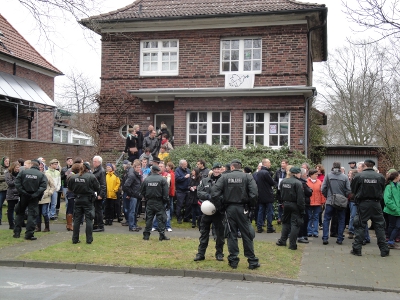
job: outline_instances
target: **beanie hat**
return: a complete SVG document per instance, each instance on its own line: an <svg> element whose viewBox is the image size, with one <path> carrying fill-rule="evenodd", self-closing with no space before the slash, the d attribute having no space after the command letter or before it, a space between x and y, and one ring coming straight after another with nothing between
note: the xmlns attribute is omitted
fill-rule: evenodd
<svg viewBox="0 0 400 300"><path fill-rule="evenodd" d="M112 164L111 163L107 163L106 166L109 167L114 171L114 168Z"/></svg>

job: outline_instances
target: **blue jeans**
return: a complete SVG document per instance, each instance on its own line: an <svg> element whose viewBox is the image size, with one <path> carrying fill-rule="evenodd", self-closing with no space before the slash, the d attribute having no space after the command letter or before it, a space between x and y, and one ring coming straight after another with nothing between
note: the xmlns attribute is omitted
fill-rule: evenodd
<svg viewBox="0 0 400 300"><path fill-rule="evenodd" d="M4 202L6 198L6 195L7 191L1 191L0 194L0 222L2 219L2 207Z"/></svg>
<svg viewBox="0 0 400 300"><path fill-rule="evenodd" d="M321 206L319 205L317 206L308 206L307 208L307 212L309 219L307 229L307 234L310 235L318 236L319 232L319 214L321 211Z"/></svg>
<svg viewBox="0 0 400 300"><path fill-rule="evenodd" d="M41 217L42 215L45 223L46 223L50 222L49 221L48 209L49 203L44 203L46 204L39 204L39 211L36 222L37 224L41 224Z"/></svg>
<svg viewBox="0 0 400 300"><path fill-rule="evenodd" d="M123 197L123 204L125 217L127 220L129 225L129 229L132 229L137 227L136 212L137 198L134 198L132 197L129 199L126 198L126 194L124 192Z"/></svg>
<svg viewBox="0 0 400 300"><path fill-rule="evenodd" d="M170 216L168 221L167 221L170 225L170 222L172 218L173 214L174 202L174 198L173 196L169 196L170 200ZM171 227L167 227L165 228L169 228Z"/></svg>
<svg viewBox="0 0 400 300"><path fill-rule="evenodd" d="M330 220L331 222L332 215L336 210L332 205L328 204L327 204L325 209L325 213L323 223L323 234L322 239L324 240L328 240L329 236ZM338 234L337 241L341 242L344 238L344 234L343 236L345 225L345 218L346 210L337 210L338 220Z"/></svg>
<svg viewBox="0 0 400 300"><path fill-rule="evenodd" d="M68 189L63 187L62 186L62 190L63 192L64 198L66 205L66 210L68 206L68 199L66 195Z"/></svg>
<svg viewBox="0 0 400 300"><path fill-rule="evenodd" d="M354 235L354 217L356 216L357 212L357 207L354 202L349 202L350 211L349 228L349 233L353 233ZM363 238L367 241L370 241L370 237L368 228L368 224L367 223L365 230L365 238Z"/></svg>
<svg viewBox="0 0 400 300"><path fill-rule="evenodd" d="M257 219L257 228L261 230L264 223L264 220L267 219L267 230L273 230L273 226L272 223L274 210L273 209L273 203L267 203L263 204L259 204L258 214Z"/></svg>
<svg viewBox="0 0 400 300"><path fill-rule="evenodd" d="M57 191L53 193L51 197L50 214L49 213L50 217L50 218L58 216L56 214L56 209L58 194L58 192Z"/></svg>
<svg viewBox="0 0 400 300"><path fill-rule="evenodd" d="M388 233L389 237L389 241L388 243L393 245L395 242L395 240L399 230L400 230L400 216L398 216L388 215L389 221Z"/></svg>

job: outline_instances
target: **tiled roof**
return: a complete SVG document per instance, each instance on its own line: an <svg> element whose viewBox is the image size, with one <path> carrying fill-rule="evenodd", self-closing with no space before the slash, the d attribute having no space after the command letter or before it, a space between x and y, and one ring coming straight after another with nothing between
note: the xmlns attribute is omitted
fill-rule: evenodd
<svg viewBox="0 0 400 300"><path fill-rule="evenodd" d="M162 18L210 16L237 14L258 13L299 11L304 10L325 8L325 4L318 4L295 1L296 0L137 0L131 4L118 10L81 20L84 24L93 21L101 21L105 22L109 21L142 19L157 18Z"/></svg>
<svg viewBox="0 0 400 300"><path fill-rule="evenodd" d="M0 14L0 30L5 37L0 36L0 53L4 54L20 59L24 61L43 68L59 74L63 73L51 64L29 44L21 34Z"/></svg>

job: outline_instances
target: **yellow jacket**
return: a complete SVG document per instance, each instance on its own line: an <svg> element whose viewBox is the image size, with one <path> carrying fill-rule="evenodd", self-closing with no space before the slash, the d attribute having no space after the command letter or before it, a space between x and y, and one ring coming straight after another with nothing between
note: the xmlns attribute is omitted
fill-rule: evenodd
<svg viewBox="0 0 400 300"><path fill-rule="evenodd" d="M115 172L107 172L106 177L107 194L107 198L110 199L117 199L117 193L119 189L120 185L120 179L113 173Z"/></svg>
<svg viewBox="0 0 400 300"><path fill-rule="evenodd" d="M167 152L161 153L161 151L158 155L158 157L161 161L165 161L166 158L169 157L169 153Z"/></svg>

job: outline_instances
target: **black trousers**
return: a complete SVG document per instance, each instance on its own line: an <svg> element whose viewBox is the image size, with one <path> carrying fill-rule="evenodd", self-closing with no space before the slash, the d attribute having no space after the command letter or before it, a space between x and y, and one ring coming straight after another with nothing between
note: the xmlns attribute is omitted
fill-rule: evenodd
<svg viewBox="0 0 400 300"><path fill-rule="evenodd" d="M96 199L94 202L95 217L94 218L94 225L100 227L98 228L103 228L104 226L103 217L102 206L102 202L104 201Z"/></svg>
<svg viewBox="0 0 400 300"><path fill-rule="evenodd" d="M280 241L285 244L288 238L289 238L290 247L297 248L297 242L296 244L298 234L300 229L303 224L303 219L300 214L296 203L292 202L284 202L284 206L282 218L282 229Z"/></svg>
<svg viewBox="0 0 400 300"><path fill-rule="evenodd" d="M39 198L33 198L30 196L25 195L21 195L20 200L15 207L15 213L16 213L14 233L16 235L20 235L25 216L25 211L28 207L28 217L26 227L25 238L30 238L34 236L34 232L36 223L36 219L38 215L38 211L39 205L38 206Z"/></svg>
<svg viewBox="0 0 400 300"><path fill-rule="evenodd" d="M223 247L225 243L224 230L223 221L224 215L217 211L214 215L208 216L210 215L202 215L200 223L200 234L198 250L198 254L205 257L206 250L208 246L209 241L210 231L211 224L214 224L213 227L215 233L216 241L215 250L216 248L215 257L219 254L223 254Z"/></svg>
<svg viewBox="0 0 400 300"><path fill-rule="evenodd" d="M74 213L74 220L72 240L74 242L79 242L80 224L83 217L85 215L86 225L86 242L91 243L93 240L93 234L92 236L93 228L93 205L91 199L88 197L79 197L75 198ZM103 201L95 201L100 203Z"/></svg>
<svg viewBox="0 0 400 300"><path fill-rule="evenodd" d="M113 220L115 215L115 203L116 199L112 199L108 198L105 201L105 207L104 211L105 219L108 220Z"/></svg>
<svg viewBox="0 0 400 300"><path fill-rule="evenodd" d="M143 230L143 235L145 236L149 236L151 232L153 220L154 216L156 216L158 223L158 227L157 227L160 234L164 234L165 232L165 224L167 220L167 217L164 204L159 200L153 200L149 199L151 200L147 200L146 213L146 226L144 232Z"/></svg>
<svg viewBox="0 0 400 300"><path fill-rule="evenodd" d="M185 208L184 213L184 220L187 221L191 218L191 213L192 205L188 198L189 192L187 191L178 191L177 189L176 194L177 201L176 208L176 216L178 221L182 221L182 209Z"/></svg>

